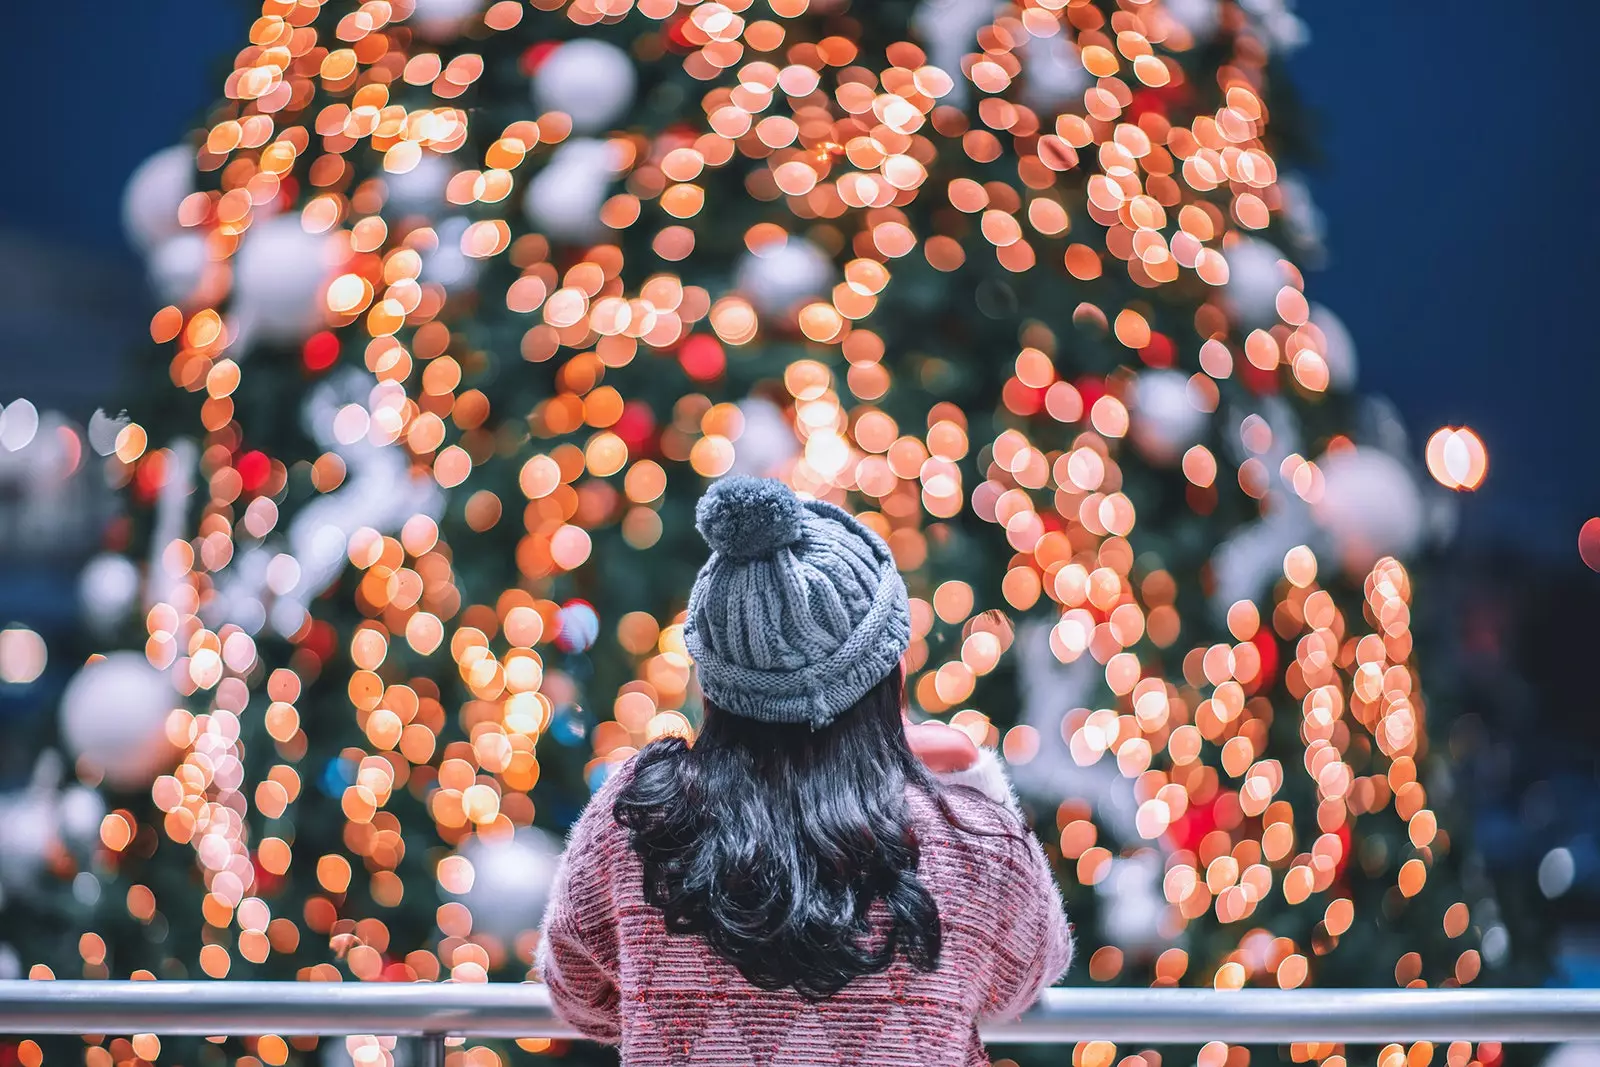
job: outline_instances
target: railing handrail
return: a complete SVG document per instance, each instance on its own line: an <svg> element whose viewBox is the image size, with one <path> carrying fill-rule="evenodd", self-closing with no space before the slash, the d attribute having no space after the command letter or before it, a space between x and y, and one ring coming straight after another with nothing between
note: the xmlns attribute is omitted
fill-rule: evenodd
<svg viewBox="0 0 1600 1067"><path fill-rule="evenodd" d="M1221 1040L1238 1044L1282 1044L1294 1042L1488 1041L1549 1043L1600 1039L1600 989L1354 990L1339 989L1218 991L1169 989L1053 988L1018 1021L983 1025L982 1034L989 1041L1062 1043L1097 1039L1146 1044L1182 1044ZM97 1034L340 1036L358 1034L516 1038L575 1036L552 1012L546 988L539 984L103 981L12 981L0 981L0 1035Z"/></svg>

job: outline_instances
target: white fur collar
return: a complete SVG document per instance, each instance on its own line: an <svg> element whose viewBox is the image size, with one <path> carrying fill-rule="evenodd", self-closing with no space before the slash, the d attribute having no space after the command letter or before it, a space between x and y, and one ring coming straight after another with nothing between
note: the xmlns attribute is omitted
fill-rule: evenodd
<svg viewBox="0 0 1600 1067"><path fill-rule="evenodd" d="M992 748L979 748L979 757L971 767L961 771L935 774L938 780L948 785L962 786L976 790L995 802L1004 806L1020 815L1020 805L997 752Z"/></svg>

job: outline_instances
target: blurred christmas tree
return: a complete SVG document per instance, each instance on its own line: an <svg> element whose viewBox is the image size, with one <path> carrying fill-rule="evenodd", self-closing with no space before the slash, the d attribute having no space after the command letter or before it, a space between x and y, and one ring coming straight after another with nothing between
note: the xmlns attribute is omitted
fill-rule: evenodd
<svg viewBox="0 0 1600 1067"><path fill-rule="evenodd" d="M892 544L912 587L917 630L907 664L915 707L1002 745L1052 847L1086 948L1078 981L1160 985L1453 984L1511 971L1505 931L1462 884L1447 821L1436 818L1405 558L1425 548L1434 514L1395 420L1353 395L1354 349L1339 320L1302 293L1320 222L1288 167L1305 154L1277 56L1304 36L1301 23L1274 0L897 0L680 4L675 0L266 0L200 144L162 152L134 177L125 207L167 306L153 317L155 395L132 401L111 462L134 507L124 543L149 561L134 648L86 666L63 704L63 731L80 773L112 798L92 867L105 888L60 974L395 980L523 976L561 830L611 766L651 738L691 729L698 704L677 621L702 548L691 515L705 480L733 471L771 474L854 507ZM1210 1046L1201 1062L1238 1067L1244 1051ZM290 1053L275 1037L248 1050L273 1065ZM1294 1049L1296 1058L1338 1061L1332 1046ZM1109 1065L1117 1050L1095 1044L1078 1057ZM1455 1047L1453 1067L1500 1052Z"/></svg>

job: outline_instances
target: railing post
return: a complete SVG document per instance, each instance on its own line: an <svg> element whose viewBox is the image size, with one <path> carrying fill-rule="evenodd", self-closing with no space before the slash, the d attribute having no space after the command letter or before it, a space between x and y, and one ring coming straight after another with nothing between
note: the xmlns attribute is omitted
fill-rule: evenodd
<svg viewBox="0 0 1600 1067"><path fill-rule="evenodd" d="M412 1047L411 1067L444 1067L446 1058L446 1039L443 1033L432 1033L409 1039Z"/></svg>

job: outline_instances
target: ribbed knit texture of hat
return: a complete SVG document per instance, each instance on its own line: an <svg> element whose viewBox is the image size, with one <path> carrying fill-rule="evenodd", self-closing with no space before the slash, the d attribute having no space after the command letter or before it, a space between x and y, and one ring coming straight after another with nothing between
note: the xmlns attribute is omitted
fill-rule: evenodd
<svg viewBox="0 0 1600 1067"><path fill-rule="evenodd" d="M696 527L713 550L691 591L684 639L698 666L702 690L712 702L732 713L766 722L826 725L896 668L910 641L910 615L905 585L884 540L846 511L828 502L801 499L781 481L734 475L715 482L696 506Z"/></svg>

